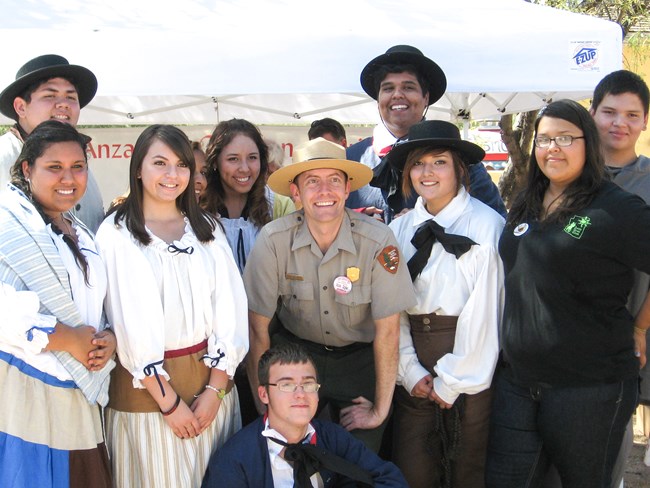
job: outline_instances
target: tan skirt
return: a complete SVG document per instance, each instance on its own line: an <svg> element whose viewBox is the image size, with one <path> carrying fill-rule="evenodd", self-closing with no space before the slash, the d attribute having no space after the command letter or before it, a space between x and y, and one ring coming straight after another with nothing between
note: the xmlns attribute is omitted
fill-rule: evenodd
<svg viewBox="0 0 650 488"><path fill-rule="evenodd" d="M133 377L119 362L111 378L109 406L106 410L106 439L111 457L115 486L119 488L164 487L200 487L210 456L241 428L241 418L236 389L231 393L233 383L229 381L228 393L222 401L215 419L209 427L198 436L190 439L179 439L164 420L158 406L146 389L135 389L132 383ZM210 377L210 370L200 359L207 350L203 349L187 355L165 359L163 366L170 376L170 383L174 389L189 406L194 400L194 395L202 392Z"/></svg>

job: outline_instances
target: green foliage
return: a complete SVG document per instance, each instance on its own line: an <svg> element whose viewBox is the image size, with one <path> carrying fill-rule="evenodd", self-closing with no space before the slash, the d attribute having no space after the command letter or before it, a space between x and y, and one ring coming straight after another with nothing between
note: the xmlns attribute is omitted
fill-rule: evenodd
<svg viewBox="0 0 650 488"><path fill-rule="evenodd" d="M542 4L552 7L595 16L615 22L621 26L624 39L632 28L642 23L650 21L650 2L647 0L532 0L531 3Z"/></svg>

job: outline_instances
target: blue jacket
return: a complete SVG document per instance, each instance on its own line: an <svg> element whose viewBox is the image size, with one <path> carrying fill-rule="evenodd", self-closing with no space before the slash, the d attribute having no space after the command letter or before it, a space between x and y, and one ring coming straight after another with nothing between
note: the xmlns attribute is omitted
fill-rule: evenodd
<svg viewBox="0 0 650 488"><path fill-rule="evenodd" d="M264 429L264 418L261 417L237 433L221 448L212 455L202 484L202 488L274 488L272 473L266 438L260 434ZM330 422L313 420L312 424L316 432L316 444L370 472L373 477L375 487L408 488L408 485L397 467L392 463L382 460L362 443L338 425ZM326 470L320 472L325 488L338 487L354 487L356 482Z"/></svg>

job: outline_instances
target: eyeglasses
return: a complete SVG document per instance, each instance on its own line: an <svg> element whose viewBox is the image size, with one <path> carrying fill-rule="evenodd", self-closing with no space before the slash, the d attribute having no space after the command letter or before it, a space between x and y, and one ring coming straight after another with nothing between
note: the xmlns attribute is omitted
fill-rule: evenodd
<svg viewBox="0 0 650 488"><path fill-rule="evenodd" d="M301 384L292 383L288 382L283 382L281 383L267 383L267 386L276 386L279 390L283 392L292 393L296 392L299 387L301 387L304 393L314 393L319 391L321 385L315 382L309 382Z"/></svg>
<svg viewBox="0 0 650 488"><path fill-rule="evenodd" d="M540 148L548 148L553 140L558 147L566 147L571 146L572 142L577 139L584 139L584 136L578 136L563 135L552 138L545 136L539 136L534 139L535 145Z"/></svg>

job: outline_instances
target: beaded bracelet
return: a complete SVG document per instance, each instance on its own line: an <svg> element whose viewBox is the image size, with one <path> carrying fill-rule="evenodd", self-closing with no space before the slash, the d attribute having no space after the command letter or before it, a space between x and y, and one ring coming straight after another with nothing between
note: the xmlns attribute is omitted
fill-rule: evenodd
<svg viewBox="0 0 650 488"><path fill-rule="evenodd" d="M209 389L215 392L216 393L218 398L222 400L225 396L227 392L226 393L226 389L222 388L216 388L209 384L205 385L205 389Z"/></svg>
<svg viewBox="0 0 650 488"><path fill-rule="evenodd" d="M164 416L168 416L174 413L175 411L178 407L180 403L181 399L179 395L177 393L177 397L174 404L168 411L164 412L161 410L160 410L162 415Z"/></svg>

